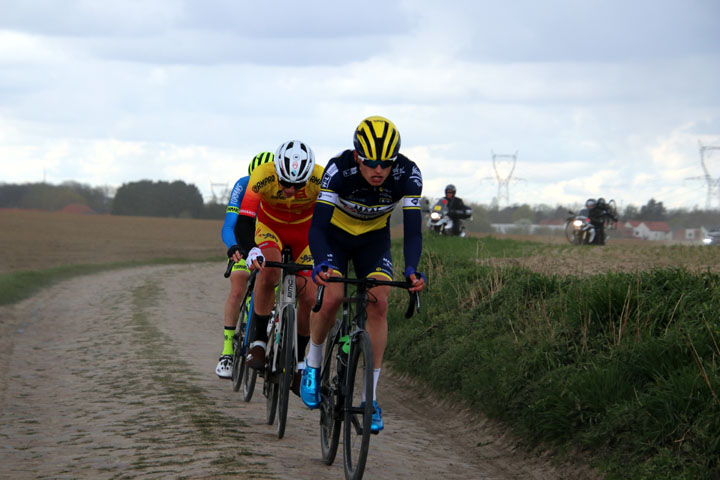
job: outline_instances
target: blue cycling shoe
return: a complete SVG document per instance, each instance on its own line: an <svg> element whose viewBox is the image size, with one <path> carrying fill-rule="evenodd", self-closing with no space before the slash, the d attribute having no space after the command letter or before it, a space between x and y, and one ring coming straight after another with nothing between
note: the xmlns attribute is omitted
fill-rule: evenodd
<svg viewBox="0 0 720 480"><path fill-rule="evenodd" d="M371 433L376 434L380 432L380 431L384 429L384 423L382 417L382 411L375 400L372 403L375 411L372 415ZM365 407L365 402L361 402L361 408Z"/></svg>
<svg viewBox="0 0 720 480"><path fill-rule="evenodd" d="M307 406L311 409L316 409L320 404L320 368L309 367L307 363L302 373L302 377L300 389L300 394L301 398L305 404Z"/></svg>

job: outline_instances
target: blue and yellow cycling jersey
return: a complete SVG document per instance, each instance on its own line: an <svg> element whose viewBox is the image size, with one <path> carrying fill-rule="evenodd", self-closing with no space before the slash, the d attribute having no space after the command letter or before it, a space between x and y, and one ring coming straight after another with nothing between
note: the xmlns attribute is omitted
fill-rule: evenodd
<svg viewBox="0 0 720 480"><path fill-rule="evenodd" d="M237 223L240 206L244 197L250 177L246 176L239 179L235 184L231 193L230 199L226 209L225 220L221 232L222 240L228 248L239 243L237 239L238 235L235 230Z"/></svg>
<svg viewBox="0 0 720 480"><path fill-rule="evenodd" d="M360 236L378 230L388 228L390 215L397 204L402 201L404 232L404 247L405 265L417 268L421 251L421 219L420 200L422 192L422 175L416 164L400 153L392 166L390 174L383 184L378 187L371 186L363 177L355 160L353 150L347 150L329 161L325 169L321 184L321 189L315 209L310 234L310 246L316 265L326 262L332 265L333 256L328 245L328 232L331 225L353 236Z"/></svg>

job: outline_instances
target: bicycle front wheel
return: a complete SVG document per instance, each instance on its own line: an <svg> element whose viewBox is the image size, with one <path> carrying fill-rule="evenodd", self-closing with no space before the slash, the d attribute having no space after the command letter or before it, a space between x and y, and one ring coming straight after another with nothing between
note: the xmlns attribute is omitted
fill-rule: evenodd
<svg viewBox="0 0 720 480"><path fill-rule="evenodd" d="M233 338L233 350L232 373L232 385L235 392L239 391L245 371L245 342L246 338L245 334L246 328L246 311L244 308L240 313L240 318L237 325L236 332Z"/></svg>
<svg viewBox="0 0 720 480"><path fill-rule="evenodd" d="M347 355L341 351L342 345L339 341L341 335L338 330L341 324L336 324L328 337L321 374L321 397L320 412L321 416L320 425L322 459L327 465L331 465L335 459L339 442L342 418L342 408L344 397L342 393L342 382L347 363Z"/></svg>
<svg viewBox="0 0 720 480"><path fill-rule="evenodd" d="M296 358L293 347L296 335L295 333L296 317L295 308L291 305L287 305L283 311L282 324L282 332L279 345L278 354L279 365L278 366L278 438L283 438L287 420L289 396L296 363Z"/></svg>
<svg viewBox="0 0 720 480"><path fill-rule="evenodd" d="M344 450L344 467L346 479L355 480L362 478L367 458L371 430L373 407L373 367L372 350L368 333L362 329L353 335L348 361L344 415Z"/></svg>
<svg viewBox="0 0 720 480"><path fill-rule="evenodd" d="M268 425L272 425L274 422L277 408L278 400L278 383L272 383L268 380L268 376L266 375L263 387L263 392L266 397L266 420Z"/></svg>

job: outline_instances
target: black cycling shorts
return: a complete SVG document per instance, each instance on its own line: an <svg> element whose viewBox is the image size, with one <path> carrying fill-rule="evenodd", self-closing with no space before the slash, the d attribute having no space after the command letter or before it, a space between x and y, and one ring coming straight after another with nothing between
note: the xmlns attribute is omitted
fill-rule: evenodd
<svg viewBox="0 0 720 480"><path fill-rule="evenodd" d="M373 273L378 273L384 276L389 280L393 280L393 267L390 246L390 231L388 226L381 229L358 235L353 235L331 224L327 235L329 248L333 256L332 264L342 275L347 276L348 272L348 262L352 261L356 276L363 279Z"/></svg>

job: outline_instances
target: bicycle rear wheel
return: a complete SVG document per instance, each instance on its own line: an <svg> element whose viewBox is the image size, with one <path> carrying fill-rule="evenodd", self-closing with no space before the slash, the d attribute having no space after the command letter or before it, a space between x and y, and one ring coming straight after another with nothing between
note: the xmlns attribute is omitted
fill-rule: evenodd
<svg viewBox="0 0 720 480"><path fill-rule="evenodd" d="M282 331L277 352L279 362L278 367L278 438L283 438L287 421L289 396L295 369L296 361L296 357L293 348L295 336L295 326L296 322L295 309L292 305L287 305L283 311L282 326Z"/></svg>
<svg viewBox="0 0 720 480"><path fill-rule="evenodd" d="M320 426L321 447L323 462L331 466L336 456L341 429L343 397L342 392L342 381L347 363L347 355L341 352L342 345L339 341L340 335L339 331L340 324L336 324L328 337L321 374L321 396L320 411L321 415Z"/></svg>
<svg viewBox="0 0 720 480"><path fill-rule="evenodd" d="M250 402L253 395L257 377L259 372L255 369L251 368L246 364L244 364L244 369L242 385L242 394L244 402Z"/></svg>
<svg viewBox="0 0 720 480"><path fill-rule="evenodd" d="M346 479L356 480L362 478L367 458L371 430L373 407L373 369L372 350L368 332L361 330L353 334L348 362L344 418L344 436L343 440L344 466Z"/></svg>

